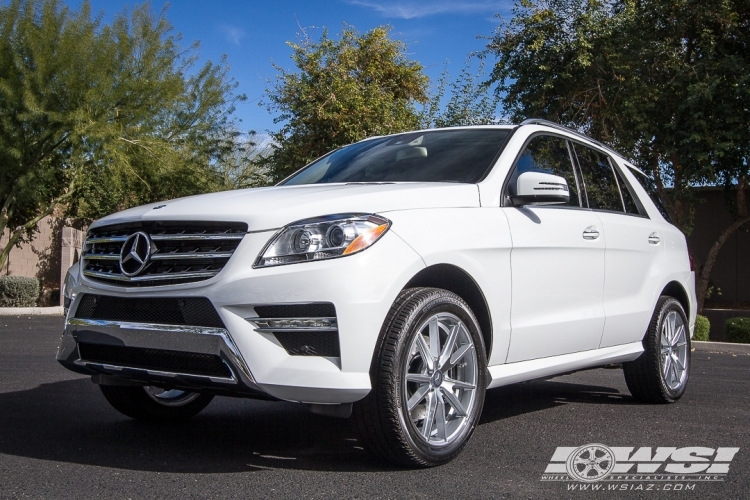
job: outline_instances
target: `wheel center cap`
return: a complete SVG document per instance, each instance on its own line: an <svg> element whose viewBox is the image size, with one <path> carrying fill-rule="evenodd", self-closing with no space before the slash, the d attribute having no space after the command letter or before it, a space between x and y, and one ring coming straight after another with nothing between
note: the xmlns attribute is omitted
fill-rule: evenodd
<svg viewBox="0 0 750 500"><path fill-rule="evenodd" d="M432 374L431 378L431 382L434 387L439 387L442 383L444 378L442 372L439 370L437 370Z"/></svg>

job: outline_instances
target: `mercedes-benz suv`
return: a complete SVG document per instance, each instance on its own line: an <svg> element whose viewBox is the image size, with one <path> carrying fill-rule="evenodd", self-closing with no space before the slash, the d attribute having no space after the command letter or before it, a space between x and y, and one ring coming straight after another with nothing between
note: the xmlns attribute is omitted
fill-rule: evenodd
<svg viewBox="0 0 750 500"><path fill-rule="evenodd" d="M329 153L272 187L207 194L133 208L98 220L89 227L78 272L70 276L65 294L70 305L57 358L68 369L91 376L111 405L126 416L146 420L169 420L193 417L217 395L292 401L307 404L313 412L355 419L365 447L387 460L411 466L435 466L454 458L468 441L480 417L486 389L620 362L633 397L655 403L674 402L684 393L690 371L690 342L696 316L694 278L684 235L669 223L650 191L647 177L619 154L578 132L541 120L529 120L518 126L484 126L426 130L370 138Z"/></svg>

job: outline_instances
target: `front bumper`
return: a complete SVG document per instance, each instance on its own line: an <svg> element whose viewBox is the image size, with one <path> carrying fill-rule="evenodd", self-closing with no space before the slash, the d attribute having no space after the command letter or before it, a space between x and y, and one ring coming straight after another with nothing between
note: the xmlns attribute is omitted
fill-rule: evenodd
<svg viewBox="0 0 750 500"><path fill-rule="evenodd" d="M135 383L250 397L268 397L298 402L330 404L354 402L366 396L371 388L369 373L375 346L384 318L401 289L424 265L422 259L391 230L367 251L344 258L258 269L251 268L255 258L273 233L267 232L247 235L227 265L219 275L203 282L147 288L123 288L82 279L76 291L76 300L71 306L57 359L66 367L80 373L113 377ZM211 300L225 328L212 328L156 324L134 321L95 321L76 318L76 311L85 293L127 298L205 297ZM304 356L291 355L274 337L251 321L259 316L254 307L265 305L318 303L329 302L335 304L340 348L340 357ZM227 367L231 375L219 377L93 362L81 357L80 344L108 345L203 354L218 357Z"/></svg>
<svg viewBox="0 0 750 500"><path fill-rule="evenodd" d="M261 397L265 394L255 382L248 368L226 329L219 328L125 322L72 318L67 320L65 331L57 356L58 361L67 368L77 372L92 375L101 375L166 387L197 391L207 391L240 396ZM158 353L162 352L202 354L208 357L215 357L225 366L226 373L207 374L190 368L180 369L173 363L173 369L156 370L143 367L139 362L127 361L119 363L97 361L82 354L81 346L105 346L109 348L136 348L143 352Z"/></svg>

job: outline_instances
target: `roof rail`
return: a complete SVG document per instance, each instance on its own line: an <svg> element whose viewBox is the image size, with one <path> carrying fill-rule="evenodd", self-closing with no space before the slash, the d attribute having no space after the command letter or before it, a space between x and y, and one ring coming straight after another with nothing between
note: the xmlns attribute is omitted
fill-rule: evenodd
<svg viewBox="0 0 750 500"><path fill-rule="evenodd" d="M576 130L545 119L531 118L523 121L519 126L528 125L542 125L561 130L572 134L591 142L604 149L612 153L633 163L630 159L612 148Z"/></svg>

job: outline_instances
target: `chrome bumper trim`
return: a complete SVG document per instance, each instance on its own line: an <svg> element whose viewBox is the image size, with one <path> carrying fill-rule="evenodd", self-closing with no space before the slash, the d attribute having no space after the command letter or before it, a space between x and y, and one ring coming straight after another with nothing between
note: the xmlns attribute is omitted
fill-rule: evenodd
<svg viewBox="0 0 750 500"><path fill-rule="evenodd" d="M338 331L337 317L309 317L287 318L270 318L248 317L244 319L256 326L255 331L268 333L279 332L325 332Z"/></svg>
<svg viewBox="0 0 750 500"><path fill-rule="evenodd" d="M58 361L68 368L78 372L93 375L100 374L138 381L148 385L171 385L187 389L217 390L231 393L250 394L265 393L256 382L228 331L223 328L114 321L91 319L71 318L67 320L61 344L57 354ZM79 342L147 348L218 355L227 366L232 374L231 378L165 371L95 362L81 359L78 347Z"/></svg>

